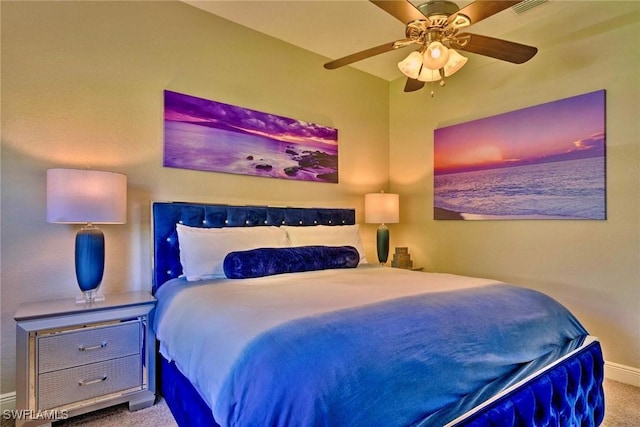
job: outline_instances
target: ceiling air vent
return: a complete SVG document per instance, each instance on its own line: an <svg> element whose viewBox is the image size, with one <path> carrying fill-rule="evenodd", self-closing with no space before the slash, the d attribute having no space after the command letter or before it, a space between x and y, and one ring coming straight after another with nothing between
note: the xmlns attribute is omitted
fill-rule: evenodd
<svg viewBox="0 0 640 427"><path fill-rule="evenodd" d="M548 1L549 0L525 0L513 6L512 8L517 14L521 14Z"/></svg>

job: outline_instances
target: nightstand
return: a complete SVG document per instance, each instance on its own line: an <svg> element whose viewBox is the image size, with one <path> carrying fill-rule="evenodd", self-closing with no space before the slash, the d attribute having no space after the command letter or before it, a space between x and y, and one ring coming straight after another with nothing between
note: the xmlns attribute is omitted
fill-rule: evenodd
<svg viewBox="0 0 640 427"><path fill-rule="evenodd" d="M146 292L132 292L107 295L105 301L77 305L74 298L22 304L14 317L17 323L16 362L16 426L50 425L51 422L121 403L128 402L130 411L152 406L155 400L155 335L149 326L150 314L155 305L155 298Z"/></svg>

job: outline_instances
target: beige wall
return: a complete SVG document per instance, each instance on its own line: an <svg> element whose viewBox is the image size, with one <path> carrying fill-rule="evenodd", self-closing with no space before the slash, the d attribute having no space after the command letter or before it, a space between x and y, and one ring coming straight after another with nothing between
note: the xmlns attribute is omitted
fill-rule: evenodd
<svg viewBox="0 0 640 427"><path fill-rule="evenodd" d="M568 306L592 334L601 338L606 360L638 369L640 365L640 90L639 82L640 58L640 2L577 2L575 18L594 21L587 29L566 39L558 39L556 32L536 36L540 53L525 65L517 66L497 61L478 61L476 56L442 88L436 86L434 99L429 96L429 90L408 94L402 93L403 79L395 80L390 88L391 135L390 140L391 190L401 194L401 224L392 229L392 246L409 246L415 264L424 266L429 270L494 278L544 291ZM606 88L607 176L607 205L608 217L607 221L434 221L432 212L433 194L433 129L593 91ZM599 23L599 8L618 8L618 19Z"/></svg>
<svg viewBox="0 0 640 427"><path fill-rule="evenodd" d="M107 247L107 262L103 287L105 293L150 288L150 264L149 205L151 200L180 200L248 204L356 207L358 219L362 220L363 193L387 189L389 165L388 152L388 83L350 68L329 73L321 65L327 59L264 36L181 3L163 2L2 2L2 221L1 225L2 393L14 391L14 313L21 302L51 298L72 297L78 294L73 265L74 235L78 227L45 223L45 173L51 167L85 167L122 172L128 175L128 223L123 226L103 225ZM166 89L338 128L340 184L314 183L162 168L163 90ZM375 241L375 226L364 226L365 240ZM375 248L369 244L370 257L375 257Z"/></svg>

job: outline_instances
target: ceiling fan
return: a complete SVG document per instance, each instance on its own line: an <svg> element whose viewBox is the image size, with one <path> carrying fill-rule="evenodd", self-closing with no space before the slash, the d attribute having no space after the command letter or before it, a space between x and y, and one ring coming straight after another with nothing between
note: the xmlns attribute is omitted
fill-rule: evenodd
<svg viewBox="0 0 640 427"><path fill-rule="evenodd" d="M537 48L487 36L462 32L460 30L517 4L523 0L477 0L460 9L454 2L443 0L431 0L416 7L407 0L368 0L406 25L405 38L361 51L323 64L326 69L335 69L383 53L417 44L419 48L398 64L400 70L408 77L404 91L409 92L421 89L426 82L440 81L440 85L444 87L444 78L458 71L468 60L455 50L470 52L518 64L526 62L537 53Z"/></svg>

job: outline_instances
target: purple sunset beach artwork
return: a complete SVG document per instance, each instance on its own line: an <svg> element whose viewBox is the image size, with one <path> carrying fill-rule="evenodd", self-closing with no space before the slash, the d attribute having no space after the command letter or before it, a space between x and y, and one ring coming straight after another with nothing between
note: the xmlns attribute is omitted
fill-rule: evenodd
<svg viewBox="0 0 640 427"><path fill-rule="evenodd" d="M451 220L537 219L575 219L606 220L605 91L601 90L523 109L434 130L434 219Z"/></svg>
<svg viewBox="0 0 640 427"><path fill-rule="evenodd" d="M164 166L167 167L319 182L338 183L338 148L337 129L182 94L170 91L164 91Z"/></svg>

